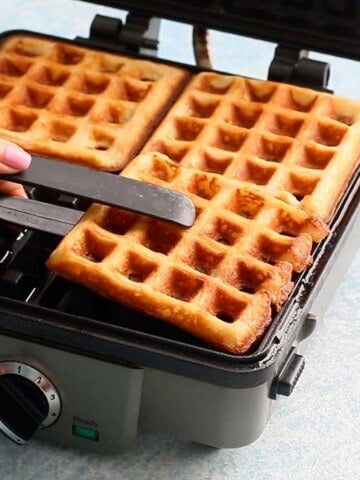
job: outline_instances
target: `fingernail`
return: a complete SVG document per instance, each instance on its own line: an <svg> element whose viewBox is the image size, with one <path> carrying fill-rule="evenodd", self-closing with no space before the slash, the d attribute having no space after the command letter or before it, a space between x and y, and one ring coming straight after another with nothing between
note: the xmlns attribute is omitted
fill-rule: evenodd
<svg viewBox="0 0 360 480"><path fill-rule="evenodd" d="M10 145L5 148L3 156L3 163L8 166L15 169L21 170L25 169L30 165L31 161L31 155L27 152L15 146Z"/></svg>

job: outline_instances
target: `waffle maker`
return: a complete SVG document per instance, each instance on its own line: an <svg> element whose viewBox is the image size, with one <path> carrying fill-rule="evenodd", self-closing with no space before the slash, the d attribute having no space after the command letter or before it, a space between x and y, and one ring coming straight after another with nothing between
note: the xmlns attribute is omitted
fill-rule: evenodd
<svg viewBox="0 0 360 480"><path fill-rule="evenodd" d="M167 432L185 439L220 448L237 448L253 442L263 431L279 396L291 394L304 367L304 354L308 340L359 245L357 235L360 223L360 177L357 171L332 220L330 235L315 248L313 265L296 278L293 293L262 339L249 354L240 357L222 353L203 346L191 337L155 319L148 321L140 314L110 302L83 288L56 277L46 270L44 262L59 240L59 235L20 226L18 221L0 220L0 430L19 445L34 438L99 453L115 453L130 445L138 430ZM269 79L325 90L329 79L329 64L309 59L308 49L358 60L360 53L358 25L360 18L360 8L354 0L273 0L268 2L240 0L134 2L105 0L96 3L129 11L125 21L96 15L90 29L89 38L76 38L73 42L98 48L144 56L156 55L161 18L193 24L195 55L201 68L210 67L207 52L199 42L209 28L276 42L274 57L269 67ZM71 207L76 218L88 205L77 198L36 188L29 188L29 196L57 206Z"/></svg>

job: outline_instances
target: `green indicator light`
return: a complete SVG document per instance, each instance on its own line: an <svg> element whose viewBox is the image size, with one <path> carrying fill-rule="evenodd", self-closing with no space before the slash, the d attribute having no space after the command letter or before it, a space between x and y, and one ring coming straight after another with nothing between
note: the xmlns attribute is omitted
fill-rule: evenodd
<svg viewBox="0 0 360 480"><path fill-rule="evenodd" d="M89 440L95 441L99 441L99 433L98 431L91 428L81 426L77 425L72 425L72 434Z"/></svg>

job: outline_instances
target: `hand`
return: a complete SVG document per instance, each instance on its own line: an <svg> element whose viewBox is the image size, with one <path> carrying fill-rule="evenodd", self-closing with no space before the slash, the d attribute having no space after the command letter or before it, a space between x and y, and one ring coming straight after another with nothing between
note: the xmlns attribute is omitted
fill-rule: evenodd
<svg viewBox="0 0 360 480"><path fill-rule="evenodd" d="M11 143L0 139L0 173L10 174L26 169L31 163L31 155L13 143ZM17 196L26 197L26 194L22 186L13 182L0 180L0 194L12 195Z"/></svg>

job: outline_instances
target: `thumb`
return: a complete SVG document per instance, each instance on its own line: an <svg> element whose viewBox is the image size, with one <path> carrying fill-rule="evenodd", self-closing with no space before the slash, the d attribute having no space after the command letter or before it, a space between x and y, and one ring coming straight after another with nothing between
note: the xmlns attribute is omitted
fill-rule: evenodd
<svg viewBox="0 0 360 480"><path fill-rule="evenodd" d="M14 144L0 139L0 173L9 173L9 174L25 169L30 165L31 161L31 155L27 152L21 148Z"/></svg>

